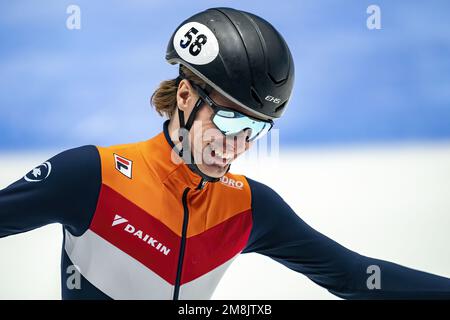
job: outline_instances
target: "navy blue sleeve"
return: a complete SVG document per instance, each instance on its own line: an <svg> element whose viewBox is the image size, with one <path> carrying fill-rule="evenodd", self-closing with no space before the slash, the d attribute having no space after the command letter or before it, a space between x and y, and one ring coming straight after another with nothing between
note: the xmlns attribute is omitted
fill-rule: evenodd
<svg viewBox="0 0 450 320"><path fill-rule="evenodd" d="M450 279L405 267L391 262L372 258L361 255L346 248L312 228L299 217L278 194L266 185L247 178L252 192L253 227L246 247L242 253L255 252L265 255L293 270L301 273L336 296L346 299L420 299L450 298Z"/></svg>
<svg viewBox="0 0 450 320"><path fill-rule="evenodd" d="M62 223L73 235L80 235L88 228L96 206L101 184L101 170L100 159L97 148L93 146L85 146L64 151L33 169L22 178L4 189L0 191L0 238L27 231L52 223Z"/></svg>

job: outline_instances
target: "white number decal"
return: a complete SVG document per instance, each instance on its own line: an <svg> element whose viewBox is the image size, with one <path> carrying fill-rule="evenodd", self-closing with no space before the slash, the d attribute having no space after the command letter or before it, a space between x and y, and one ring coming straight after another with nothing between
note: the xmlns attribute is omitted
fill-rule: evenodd
<svg viewBox="0 0 450 320"><path fill-rule="evenodd" d="M173 43L175 49L181 58L190 63L200 65L207 64L213 61L217 56L219 52L219 47L217 39L211 30L205 25L195 22L190 22L180 27L174 36Z"/></svg>

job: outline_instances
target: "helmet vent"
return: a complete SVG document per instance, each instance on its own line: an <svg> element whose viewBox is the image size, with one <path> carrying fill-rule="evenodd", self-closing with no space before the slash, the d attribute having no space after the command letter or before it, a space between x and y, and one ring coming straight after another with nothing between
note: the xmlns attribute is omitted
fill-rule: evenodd
<svg viewBox="0 0 450 320"><path fill-rule="evenodd" d="M257 92L254 88L255 87L251 87L251 94L254 100L258 103L259 107L262 107L263 105L262 101Z"/></svg>
<svg viewBox="0 0 450 320"><path fill-rule="evenodd" d="M285 81L286 83L287 78L277 81L270 73L268 73L268 77L272 80L271 81L277 85L280 85L284 83Z"/></svg>

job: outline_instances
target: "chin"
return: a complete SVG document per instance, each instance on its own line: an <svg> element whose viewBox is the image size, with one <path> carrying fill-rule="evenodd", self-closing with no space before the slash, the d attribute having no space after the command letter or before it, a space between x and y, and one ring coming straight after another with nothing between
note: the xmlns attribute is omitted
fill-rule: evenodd
<svg viewBox="0 0 450 320"><path fill-rule="evenodd" d="M225 175L225 174L227 171L230 164L229 164L224 167L222 167L214 165L200 164L202 165L198 165L198 167L202 173L208 176L215 178L220 178Z"/></svg>

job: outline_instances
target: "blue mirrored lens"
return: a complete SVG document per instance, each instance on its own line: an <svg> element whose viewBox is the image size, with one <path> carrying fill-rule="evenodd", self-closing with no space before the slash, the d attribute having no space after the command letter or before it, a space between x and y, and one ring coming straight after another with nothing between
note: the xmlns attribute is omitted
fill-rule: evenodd
<svg viewBox="0 0 450 320"><path fill-rule="evenodd" d="M218 110L213 119L214 124L226 135L232 135L237 134L242 131L248 128L251 132L249 139L251 141L261 137L267 133L271 129L271 124L267 122L255 120L237 112L225 110Z"/></svg>

